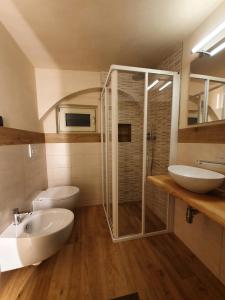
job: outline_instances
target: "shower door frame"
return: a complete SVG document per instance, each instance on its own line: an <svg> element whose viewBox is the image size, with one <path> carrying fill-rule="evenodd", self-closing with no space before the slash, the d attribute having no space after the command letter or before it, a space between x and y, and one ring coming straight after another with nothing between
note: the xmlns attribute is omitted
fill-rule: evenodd
<svg viewBox="0 0 225 300"><path fill-rule="evenodd" d="M108 219L108 213L105 207L104 202L107 202L108 196L103 192L103 206L110 231L112 239L115 242L128 240L171 232L173 225L173 221L174 201L168 194L167 217L166 229L149 233L145 233L145 197L146 175L147 145L146 136L147 136L148 98L148 80L149 74L167 75L172 77L172 96L171 119L170 142L169 164L175 163L176 159L177 149L178 125L179 117L180 80L180 76L178 72L167 71L163 70L134 67L118 65L111 65L102 90L101 99L101 138L102 160L102 192L104 189L104 169L103 171L104 158L103 153L104 149L103 134L103 126L104 108L103 97L107 95L106 91L109 80L111 79L112 89L112 159L113 162L112 167L112 228ZM136 72L145 74L144 97L144 109L143 132L143 147L142 178L142 225L141 232L137 234L132 234L120 237L118 235L118 71Z"/></svg>

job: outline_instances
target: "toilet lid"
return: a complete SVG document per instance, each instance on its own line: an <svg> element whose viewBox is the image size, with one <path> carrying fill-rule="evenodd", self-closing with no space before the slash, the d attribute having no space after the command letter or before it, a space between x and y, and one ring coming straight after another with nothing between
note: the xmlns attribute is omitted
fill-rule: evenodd
<svg viewBox="0 0 225 300"><path fill-rule="evenodd" d="M79 192L79 188L75 186L58 186L60 187L56 187L48 188L46 191L42 191L39 196L38 198L41 199L47 199L62 200L66 198L68 198L78 193Z"/></svg>

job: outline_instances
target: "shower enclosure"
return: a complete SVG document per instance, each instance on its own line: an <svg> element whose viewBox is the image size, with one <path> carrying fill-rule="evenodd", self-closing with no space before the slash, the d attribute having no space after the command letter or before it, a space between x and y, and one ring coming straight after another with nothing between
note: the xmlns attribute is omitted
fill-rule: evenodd
<svg viewBox="0 0 225 300"><path fill-rule="evenodd" d="M121 240L135 238L147 235L152 235L169 231L171 214L170 212L172 204L169 200L167 194L156 188L147 180L147 176L153 175L166 174L169 163L175 162L179 105L179 73L159 70L112 65L106 78L101 97L101 120L102 160L102 182L103 204L106 216L113 240Z"/></svg>

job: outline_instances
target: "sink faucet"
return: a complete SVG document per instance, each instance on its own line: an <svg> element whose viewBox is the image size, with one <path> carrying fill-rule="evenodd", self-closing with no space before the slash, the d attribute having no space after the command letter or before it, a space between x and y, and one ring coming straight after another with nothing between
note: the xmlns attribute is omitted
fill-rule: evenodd
<svg viewBox="0 0 225 300"><path fill-rule="evenodd" d="M18 208L14 208L12 212L13 212L13 215L14 225L19 225L22 221L24 216L28 214L31 214L31 212L19 212L19 209Z"/></svg>

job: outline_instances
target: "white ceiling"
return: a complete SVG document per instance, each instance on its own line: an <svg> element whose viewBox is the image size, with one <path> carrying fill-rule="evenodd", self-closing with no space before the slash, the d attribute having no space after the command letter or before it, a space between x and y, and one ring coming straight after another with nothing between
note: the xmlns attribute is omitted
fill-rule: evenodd
<svg viewBox="0 0 225 300"><path fill-rule="evenodd" d="M35 67L46 68L54 68L84 70L107 70L110 64L119 64L143 67L154 67L171 47L182 40L199 26L206 17L210 15L223 0L1 0L0 9L0 19L4 25L31 61Z"/></svg>

